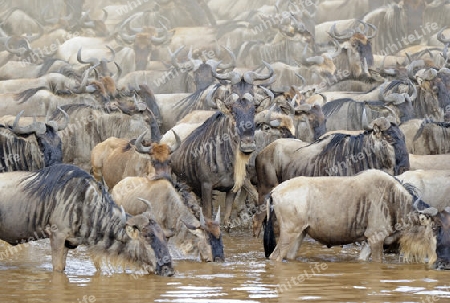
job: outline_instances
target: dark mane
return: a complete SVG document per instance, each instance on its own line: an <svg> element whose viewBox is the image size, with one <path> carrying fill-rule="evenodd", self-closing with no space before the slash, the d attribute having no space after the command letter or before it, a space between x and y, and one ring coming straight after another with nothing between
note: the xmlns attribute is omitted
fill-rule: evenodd
<svg viewBox="0 0 450 303"><path fill-rule="evenodd" d="M450 126L450 122L434 122L433 120L429 119L424 119L421 124L415 135L413 139L413 141L417 140L422 134L426 126L433 124L442 128L449 128Z"/></svg>
<svg viewBox="0 0 450 303"><path fill-rule="evenodd" d="M15 100L18 101L19 104L26 102L29 98L36 94L38 91L43 90L47 90L47 87L45 86L41 86L36 88L31 88L23 91L15 95Z"/></svg>
<svg viewBox="0 0 450 303"><path fill-rule="evenodd" d="M408 192L413 198L413 199L415 206L418 210L422 210L430 207L430 205L423 201L420 197L420 192L418 188L412 184L410 183L405 183L394 176L393 176L395 180L401 184Z"/></svg>
<svg viewBox="0 0 450 303"><path fill-rule="evenodd" d="M44 61L38 73L37 77L41 77L47 73L52 65L57 61L60 61L60 59L54 58L49 58L47 57Z"/></svg>
<svg viewBox="0 0 450 303"><path fill-rule="evenodd" d="M349 98L340 98L338 99L332 101L334 102L329 102L325 103L322 107L323 114L327 117L329 117L334 113L340 110L344 104L348 103L349 102L355 102L353 99ZM363 105L363 103L360 104Z"/></svg>
<svg viewBox="0 0 450 303"><path fill-rule="evenodd" d="M332 136L331 140L325 147L319 155L319 156L323 156L329 153L336 153L336 155L345 155L346 151L350 151L357 152L361 151L363 146L363 142L365 134L363 133L355 136L355 135L344 134L340 133L330 135ZM350 149L347 148L350 146ZM329 136L325 137L328 138Z"/></svg>
<svg viewBox="0 0 450 303"><path fill-rule="evenodd" d="M189 113L195 110L207 110L212 109L208 105L203 103L204 102L199 102L201 98L200 98L203 94L207 93L209 86L208 88L197 90L197 91L182 99L175 103L174 109L175 109L177 115L176 120L178 120L185 116ZM212 93L213 95L221 85L216 83L212 89Z"/></svg>
<svg viewBox="0 0 450 303"><path fill-rule="evenodd" d="M109 204L114 204L113 200L100 184L95 181L92 176L77 166L66 164L56 164L49 167L46 167L33 173L29 176L21 180L20 184L24 184L24 190L26 194L41 201L53 201L54 204L59 199L66 199L76 191L80 197L84 195L88 187L92 185L92 183L97 184L102 191L103 200L104 200ZM63 194L63 197L55 198L59 194ZM70 184L74 182L77 184Z"/></svg>
<svg viewBox="0 0 450 303"><path fill-rule="evenodd" d="M100 108L91 105L83 104L65 104L67 105L60 106L62 110L64 110L69 116L74 113L84 108L96 109L99 110ZM64 114L60 111L56 109L51 115L50 120L54 120L56 121L60 119L64 118Z"/></svg>

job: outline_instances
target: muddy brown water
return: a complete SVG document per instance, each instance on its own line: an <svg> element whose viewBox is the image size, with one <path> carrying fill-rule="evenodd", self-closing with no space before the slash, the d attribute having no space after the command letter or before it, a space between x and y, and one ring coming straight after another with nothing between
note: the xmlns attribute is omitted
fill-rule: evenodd
<svg viewBox="0 0 450 303"><path fill-rule="evenodd" d="M173 277L163 277L118 270L104 266L100 272L96 271L85 249L81 247L69 253L65 274L52 273L49 240L43 240L26 245L13 248L4 243L0 243L0 302L146 302L295 302L299 301L320 302L450 302L450 272L428 270L424 264L402 264L397 255L386 255L384 263L380 264L356 261L360 249L356 245L328 248L310 239L305 240L296 261L279 263L265 259L261 239L252 238L249 231L235 231L224 236L226 263L201 263L196 260L175 259L174 264L177 274Z"/></svg>

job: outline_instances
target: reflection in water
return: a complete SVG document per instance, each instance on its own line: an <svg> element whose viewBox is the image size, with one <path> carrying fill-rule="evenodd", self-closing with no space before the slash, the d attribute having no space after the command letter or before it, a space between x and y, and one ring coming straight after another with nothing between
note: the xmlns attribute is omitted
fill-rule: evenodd
<svg viewBox="0 0 450 303"><path fill-rule="evenodd" d="M100 273L96 271L85 250L81 247L69 253L66 274L52 273L49 240L32 243L7 255L1 254L0 267L0 302L112 302L208 302L290 302L301 301L324 302L425 302L450 297L450 282L447 272L428 270L424 264L403 264L398 262L398 256L387 255L383 264L357 262L359 247L351 245L329 249L311 240L305 240L300 252L301 256L294 262L275 263L264 258L261 239L253 239L249 233L235 232L228 236L224 236L226 263L202 263L191 260L175 260L176 275L170 278L130 272L104 267ZM0 243L0 253L5 253L9 248L8 244Z"/></svg>

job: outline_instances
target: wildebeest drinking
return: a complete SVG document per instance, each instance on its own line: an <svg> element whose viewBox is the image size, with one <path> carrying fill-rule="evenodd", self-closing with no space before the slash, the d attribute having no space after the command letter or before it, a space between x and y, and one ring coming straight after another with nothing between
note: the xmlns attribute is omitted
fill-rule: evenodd
<svg viewBox="0 0 450 303"><path fill-rule="evenodd" d="M120 210L106 191L88 174L76 166L61 164L56 164L50 167L34 172L8 172L0 175L0 238L10 244L15 245L35 240L35 233L50 238L53 271L61 271L65 270L66 259L69 249L73 249L80 245L86 245L89 249L96 264L106 255L113 265L124 266L128 265L164 276L170 276L174 273L171 257L169 253L163 231L150 214L146 213L133 217Z"/></svg>

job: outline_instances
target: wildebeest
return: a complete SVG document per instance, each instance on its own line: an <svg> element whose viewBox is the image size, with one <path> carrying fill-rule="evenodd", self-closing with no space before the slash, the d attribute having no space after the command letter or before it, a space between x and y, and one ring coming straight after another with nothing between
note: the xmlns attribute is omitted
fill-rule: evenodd
<svg viewBox="0 0 450 303"><path fill-rule="evenodd" d="M306 146L294 149L283 149L284 142L278 139L260 152L256 159L256 167L258 182L259 205L263 204L265 195L279 183L297 176L350 176L362 171L372 168L382 170L392 175L398 175L409 169L409 157L404 140L404 136L396 125L383 118L377 118L370 124L370 129L358 135L350 135L338 133L323 136L320 140ZM254 218L254 235L259 235L261 224L265 217L265 213L261 212Z"/></svg>
<svg viewBox="0 0 450 303"><path fill-rule="evenodd" d="M144 144L143 139L146 133L144 131L133 143L129 140L112 137L96 145L91 152L91 170L94 177L97 181L103 181L110 190L121 180L128 176L165 177L170 177L171 172L170 165L170 154L179 146L180 142L171 147L164 143L160 144L157 137L154 142Z"/></svg>
<svg viewBox="0 0 450 303"><path fill-rule="evenodd" d="M215 189L227 192L226 205L224 220L227 225L235 193L241 188L246 176L246 166L251 154L256 148L254 135L255 131L254 118L255 114L254 89L254 81L261 80L266 80L273 76L273 71L267 63L270 73L266 74L251 72L246 72L242 75L236 72L232 72L225 74L215 74L220 80L227 80L231 84L229 96L224 100L216 99L219 111L207 120L184 140L179 148L172 155L172 170L181 180L190 186L197 195L201 197L203 212L206 218L211 218L213 213L212 204L212 190Z"/></svg>
<svg viewBox="0 0 450 303"><path fill-rule="evenodd" d="M7 116L2 118L4 125L0 125L0 172L11 171L33 171L62 162L62 151L61 140L57 132L64 129L67 126L68 118L67 114L61 110L65 117L65 121L59 125L55 121L50 121L46 123L33 121L32 123L26 126L21 126L19 123L23 111L16 116L12 126L8 126Z"/></svg>
<svg viewBox="0 0 450 303"><path fill-rule="evenodd" d="M441 211L450 205L450 187L447 185L450 184L450 171L446 170L417 170L413 171L407 171L396 177L404 183L411 184L414 188L416 196L420 197L425 202Z"/></svg>
<svg viewBox="0 0 450 303"><path fill-rule="evenodd" d="M411 225L419 225L419 214L431 216L437 221L440 215L437 210L411 194L398 180L386 173L378 170L368 170L355 176L339 177L297 177L282 183L271 192L267 199L268 218L269 224L274 213L278 219L280 227L280 237L277 245L272 253L273 247L267 247L266 256L270 253L270 258L281 262L284 258L292 259L296 257L302 241L307 234L314 239L329 246L349 244L359 241L367 241L368 245L361 250L360 259L367 260L371 252L373 262L382 262L383 244L385 239L397 232L411 228ZM428 251L429 265L432 266L436 260L436 256L448 260L448 251L440 251L435 247L428 246L423 249ZM442 246L447 250L450 244L450 229L448 225L440 227L444 237L437 237L438 246ZM264 233L272 233L271 239L265 239L265 245L270 240L275 241L271 223ZM413 244L417 246L424 245L424 241L419 240ZM352 188L351 191L343 192L341 188Z"/></svg>
<svg viewBox="0 0 450 303"><path fill-rule="evenodd" d="M439 121L444 121L444 117L445 113L450 112L450 69L444 68L438 70L434 68L425 68L425 64L422 64L423 69L419 70L415 75L408 75L411 77L415 77L418 83L419 90L418 91L418 97L414 104L414 108L417 118L430 118Z"/></svg>
<svg viewBox="0 0 450 303"><path fill-rule="evenodd" d="M409 152L413 154L420 155L433 155L450 153L450 122L435 122L425 119L421 123L419 128L412 138L411 145L407 146Z"/></svg>
<svg viewBox="0 0 450 303"><path fill-rule="evenodd" d="M113 112L109 113L102 109L87 105L75 104L60 107L69 114L69 125L62 131L58 133L62 140L63 162L75 164L88 171L90 170L90 164L91 151L98 143L102 142L111 137L130 139L136 138L147 130L149 135L155 128L156 122L152 114L147 110L131 115L124 114L120 112ZM60 121L62 117L61 113L55 112L50 118L51 120Z"/></svg>
<svg viewBox="0 0 450 303"><path fill-rule="evenodd" d="M138 268L164 276L169 276L174 274L171 258L163 232L152 216L148 213L133 217L121 210L114 202L108 193L88 174L76 166L64 164L57 164L34 172L8 172L0 175L0 189L1 193L0 204L1 221L0 228L0 238L10 244L15 245L43 238L50 238L53 271L64 271L68 250L73 249L80 245L86 245L90 250L95 261L101 260L103 256L108 256L114 265L132 265Z"/></svg>
<svg viewBox="0 0 450 303"><path fill-rule="evenodd" d="M391 120L399 124L414 118L413 102L417 95L417 91L414 85L409 81L396 80L389 83L386 83L379 87L377 101L371 100L364 100L356 101L349 98L337 99L326 103L322 108L327 120L327 131L338 130L364 130L370 122L379 117L390 117ZM403 87L406 87L407 92L402 92ZM365 93L360 96L365 96Z"/></svg>
<svg viewBox="0 0 450 303"><path fill-rule="evenodd" d="M159 179L151 180L146 177L127 177L118 183L114 188L111 193L114 200L118 205L122 205L126 211L132 215L137 215L146 211L151 212L154 216L156 221L164 228L173 230L174 236L170 238L169 243L173 243L177 249L184 254L200 256L201 261L211 262L214 261L224 261L223 245L220 227L220 212L217 213L214 221L204 218L200 210L200 217L198 220L184 202L170 180L164 179Z"/></svg>
<svg viewBox="0 0 450 303"><path fill-rule="evenodd" d="M376 36L377 28L372 24L357 20L357 22L363 25L364 29L362 30L357 26L348 29L340 34L337 30L335 24L330 29L329 34L332 38L337 40L342 43L342 51L339 56L336 57L335 64L337 70L345 71L349 72L352 78L361 78L370 76L368 69L373 65L373 61L372 44L371 39ZM369 34L369 26L372 30L373 33Z"/></svg>

